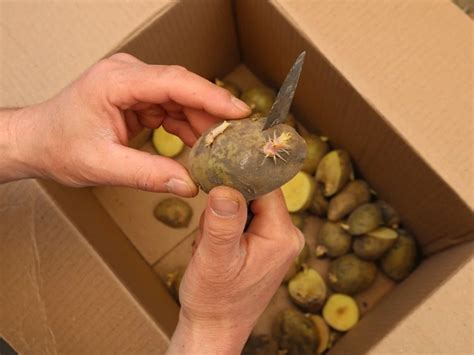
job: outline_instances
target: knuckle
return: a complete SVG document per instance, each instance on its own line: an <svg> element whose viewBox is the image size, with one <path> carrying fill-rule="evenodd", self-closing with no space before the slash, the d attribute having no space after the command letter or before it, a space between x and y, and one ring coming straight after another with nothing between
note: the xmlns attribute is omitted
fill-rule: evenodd
<svg viewBox="0 0 474 355"><path fill-rule="evenodd" d="M135 57L127 53L123 52L119 52L110 56L109 59L119 61L124 61L128 62L137 61L139 60Z"/></svg>
<svg viewBox="0 0 474 355"><path fill-rule="evenodd" d="M116 67L116 63L113 59L109 58L104 58L97 62L92 68L92 72L95 74L101 74L110 72L112 69Z"/></svg>
<svg viewBox="0 0 474 355"><path fill-rule="evenodd" d="M235 236L235 231L228 227L222 224L210 224L206 226L206 232L212 239L214 244L224 244L228 242L234 238Z"/></svg>
<svg viewBox="0 0 474 355"><path fill-rule="evenodd" d="M163 74L171 79L176 79L184 76L188 71L185 67L177 65L171 65L166 67L165 68Z"/></svg>

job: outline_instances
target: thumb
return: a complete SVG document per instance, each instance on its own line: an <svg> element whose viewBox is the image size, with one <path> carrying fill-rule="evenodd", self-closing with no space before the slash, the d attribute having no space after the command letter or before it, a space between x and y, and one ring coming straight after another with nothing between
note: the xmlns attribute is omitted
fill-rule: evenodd
<svg viewBox="0 0 474 355"><path fill-rule="evenodd" d="M222 186L217 187L210 191L207 206L204 215L201 232L202 236L199 245L199 253L204 254L203 256L219 263L219 259L230 262L229 257L232 257L234 253L239 251L241 237L245 226L247 215L247 206L244 198L242 194L231 188Z"/></svg>
<svg viewBox="0 0 474 355"><path fill-rule="evenodd" d="M187 171L181 164L169 158L164 157L137 150L117 144L106 153L107 160L101 163L98 168L101 174L99 178L109 185L130 187L142 190L156 192L169 192L180 196L187 197L195 196L198 191Z"/></svg>

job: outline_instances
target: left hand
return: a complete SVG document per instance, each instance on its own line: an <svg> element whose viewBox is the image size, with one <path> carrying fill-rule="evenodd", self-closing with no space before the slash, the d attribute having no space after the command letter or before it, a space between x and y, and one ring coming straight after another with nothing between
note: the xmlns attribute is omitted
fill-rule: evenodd
<svg viewBox="0 0 474 355"><path fill-rule="evenodd" d="M197 137L211 125L223 119L235 119L244 117L250 113L250 109L226 90L179 66L148 65L127 54L119 53L98 62L56 96L45 102L10 112L5 120L0 119L0 147L5 146L4 155L0 157L0 182L31 177L42 177L55 180L65 185L77 187L96 185L126 186L156 192L170 192L183 196L194 196L197 192L197 188L184 167L172 159L150 154L127 147L128 141L145 127L153 129L163 125L166 130L177 135L188 145L193 145Z"/></svg>

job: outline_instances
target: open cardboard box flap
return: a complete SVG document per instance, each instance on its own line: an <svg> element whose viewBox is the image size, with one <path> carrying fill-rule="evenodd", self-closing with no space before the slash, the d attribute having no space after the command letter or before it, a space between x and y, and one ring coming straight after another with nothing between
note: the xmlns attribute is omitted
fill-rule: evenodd
<svg viewBox="0 0 474 355"><path fill-rule="evenodd" d="M209 0L204 2L117 3L112 7L93 4L71 8L65 5L32 6L28 4L1 5L10 15L2 17L2 51L9 54L2 59L2 106L29 104L49 97L101 57L116 51L126 51L149 63L180 64L208 78L224 75L242 61L263 80L277 88L297 54L303 49L307 51L307 59L293 108L297 117L309 127L330 137L334 145L348 149L362 174L380 194L400 211L407 228L417 236L426 255L473 238L472 149L472 21L447 0L434 3L383 2L350 3L346 2L236 1ZM2 314L0 333L21 352L33 349L39 352L96 351L163 351L176 320L177 309L148 264L137 251L89 189L74 190L46 182L25 181L0 187L1 198L0 222L2 284L7 286L2 295ZM472 243L464 244L430 257L418 270L384 299L338 347L346 350L359 343L359 350L385 352L451 349L467 352L472 350L472 294L459 292L463 284L471 291ZM56 21L42 22L42 28L27 30L18 25L50 11ZM424 338L412 336L415 324ZM430 314L429 307L438 309Z"/></svg>

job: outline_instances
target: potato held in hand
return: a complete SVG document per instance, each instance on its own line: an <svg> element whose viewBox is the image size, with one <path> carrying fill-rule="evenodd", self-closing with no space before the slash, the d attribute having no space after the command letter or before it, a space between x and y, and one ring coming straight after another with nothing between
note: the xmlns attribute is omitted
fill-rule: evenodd
<svg viewBox="0 0 474 355"><path fill-rule="evenodd" d="M305 142L293 128L284 124L280 124L263 131L262 130L266 118L250 118L246 119L219 123L201 136L192 149L189 156L189 166L191 175L194 181L206 192L217 186L223 185L231 187L241 192L248 201L270 192L281 186L292 178L300 170L306 155L306 149Z"/></svg>

